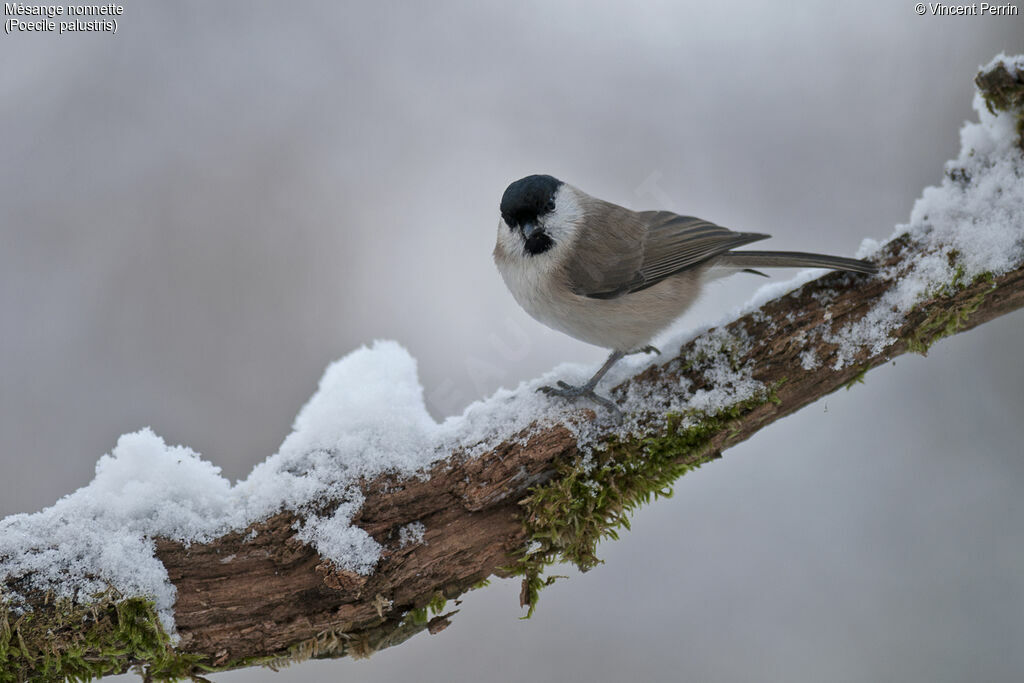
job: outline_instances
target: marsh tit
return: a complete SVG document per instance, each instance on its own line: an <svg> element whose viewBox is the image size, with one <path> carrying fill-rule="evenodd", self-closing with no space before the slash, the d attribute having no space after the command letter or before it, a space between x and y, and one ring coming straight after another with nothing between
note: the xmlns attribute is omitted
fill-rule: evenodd
<svg viewBox="0 0 1024 683"><path fill-rule="evenodd" d="M583 386L573 386L559 380L557 388L546 386L539 391L566 398L584 397L608 409L616 417L621 417L615 403L593 391L600 380L623 355L656 350L648 343L687 310L710 279L739 272L759 273L755 268L778 267L818 267L868 274L877 273L877 267L868 261L811 253L772 251L732 251L747 244L770 237L766 234L735 232L699 218L662 211L633 211L591 196L549 175L531 175L509 184L500 203L501 216L493 256L499 272L516 301L537 321L582 341L613 350L604 364Z"/></svg>

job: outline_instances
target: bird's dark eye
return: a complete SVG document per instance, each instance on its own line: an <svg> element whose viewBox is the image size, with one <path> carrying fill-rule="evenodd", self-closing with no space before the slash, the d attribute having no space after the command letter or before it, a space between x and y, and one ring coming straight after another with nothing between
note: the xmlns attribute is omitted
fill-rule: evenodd
<svg viewBox="0 0 1024 683"><path fill-rule="evenodd" d="M549 199L545 205L544 209L546 213L554 211L556 207L554 199Z"/></svg>

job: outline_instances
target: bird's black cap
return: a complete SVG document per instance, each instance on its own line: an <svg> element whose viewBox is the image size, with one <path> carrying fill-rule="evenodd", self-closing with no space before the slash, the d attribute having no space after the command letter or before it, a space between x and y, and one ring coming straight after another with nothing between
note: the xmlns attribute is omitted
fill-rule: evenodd
<svg viewBox="0 0 1024 683"><path fill-rule="evenodd" d="M500 209L503 218L512 228L524 222L536 222L537 218L554 210L554 195L563 182L549 175L531 175L511 183L506 189L501 200Z"/></svg>

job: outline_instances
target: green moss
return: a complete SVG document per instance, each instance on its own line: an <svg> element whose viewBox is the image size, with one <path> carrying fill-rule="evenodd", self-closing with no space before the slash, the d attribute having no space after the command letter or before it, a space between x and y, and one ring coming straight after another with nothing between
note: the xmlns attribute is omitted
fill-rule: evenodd
<svg viewBox="0 0 1024 683"><path fill-rule="evenodd" d="M617 539L619 530L630 528L629 516L638 507L653 500L672 495L672 485L681 475L716 457L710 446L712 438L726 431L729 440L739 434L739 419L764 403L778 401L774 390L765 395L743 401L711 416L695 413L669 415L663 431L655 436L631 439L611 439L604 450L556 465L556 475L551 481L533 488L523 502L523 522L530 544L520 552L514 565L503 570L510 575L523 577L521 602L529 608L525 619L532 615L536 607L540 591L560 577L543 575L546 568L557 562L570 562L584 572L602 562L596 555L597 543L606 538Z"/></svg>
<svg viewBox="0 0 1024 683"><path fill-rule="evenodd" d="M406 614L405 620L411 624L420 625L425 625L429 620L429 614L426 606L409 610Z"/></svg>
<svg viewBox="0 0 1024 683"><path fill-rule="evenodd" d="M858 384L864 384L864 378L871 366L869 365L864 365L859 370L844 386L846 390L849 390Z"/></svg>
<svg viewBox="0 0 1024 683"><path fill-rule="evenodd" d="M943 338L959 332L964 326L972 314L976 312L990 292L991 288L984 288L968 299L948 309L933 311L914 329L905 338L909 351L925 355L933 344ZM982 281L990 282L994 279L987 273L974 278L972 285ZM954 278L954 283L958 276L961 280L961 290L963 274L959 268Z"/></svg>
<svg viewBox="0 0 1024 683"><path fill-rule="evenodd" d="M427 606L432 614L437 615L443 612L447 604L447 598L439 590L431 599Z"/></svg>
<svg viewBox="0 0 1024 683"><path fill-rule="evenodd" d="M13 612L7 604L0 605L0 682L4 683L30 680L39 682L88 681L107 675L124 672L127 663L150 680L171 681L186 679L203 680L201 674L213 670L203 665L199 656L176 652L161 625L153 602L140 598L123 599L112 590L87 605L78 604L66 599L48 599L43 606L20 615Z"/></svg>
<svg viewBox="0 0 1024 683"><path fill-rule="evenodd" d="M426 605L409 610L404 617L404 621L416 625L423 625L428 624L431 614L437 615L444 611L447 604L447 599L441 591L437 591Z"/></svg>
<svg viewBox="0 0 1024 683"><path fill-rule="evenodd" d="M956 264L954 274L950 284L951 291L955 293L964 289L967 285L965 278L965 267L961 264ZM951 251L949 256L951 260L957 259L959 255L955 250Z"/></svg>
<svg viewBox="0 0 1024 683"><path fill-rule="evenodd" d="M0 683L88 681L133 669L148 681L206 681L203 674L257 665L276 669L311 658L366 657L378 649L396 644L425 628L428 620L386 620L355 635L331 629L294 644L284 651L272 656L243 658L215 667L205 665L203 656L176 652L160 623L153 602L139 598L122 599L112 591L84 607L65 599L51 600L33 612L17 615L6 605L0 606ZM425 616L428 610L442 611L447 601L439 593L422 610Z"/></svg>

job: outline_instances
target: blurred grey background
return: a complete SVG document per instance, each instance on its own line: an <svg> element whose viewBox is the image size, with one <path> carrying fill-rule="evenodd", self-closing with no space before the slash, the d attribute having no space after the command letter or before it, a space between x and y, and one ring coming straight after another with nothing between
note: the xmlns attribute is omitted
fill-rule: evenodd
<svg viewBox="0 0 1024 683"><path fill-rule="evenodd" d="M415 354L432 413L439 418L565 360L600 361L605 353L541 328L517 308L490 262L499 198L508 181L542 171L634 208L666 208L705 217L736 229L773 233L772 246L853 254L863 237L886 238L959 149L958 128L969 118L976 68L1000 51L1024 52L1024 18L918 17L911 2L803 3L794 7L743 0L729 4L549 2L495 3L131 3L112 35L0 35L0 455L3 465L0 514L36 511L90 480L94 464L121 433L149 425L170 442L192 446L235 480L276 450L328 362L375 338L396 338ZM601 547L608 564L545 590L535 618L520 622L515 581L470 594L451 628L361 661L311 662L281 672L250 670L213 676L214 681L602 681L671 679L701 681L1020 681L1024 675L1024 396L1024 365L1018 359L1024 316L1019 312L869 374L866 385L825 398L680 481L674 498L643 509L623 540ZM738 278L717 288L682 324L704 325L747 298L760 282Z"/></svg>

